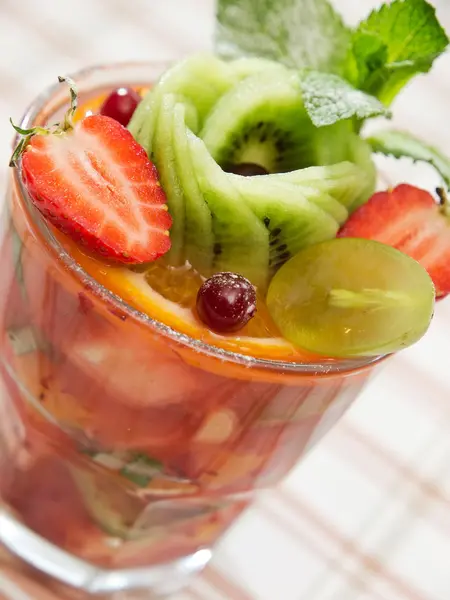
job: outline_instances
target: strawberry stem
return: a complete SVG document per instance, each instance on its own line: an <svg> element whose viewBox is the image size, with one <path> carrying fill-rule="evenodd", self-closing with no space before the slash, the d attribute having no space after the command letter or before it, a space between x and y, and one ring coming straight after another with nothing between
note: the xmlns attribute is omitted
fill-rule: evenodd
<svg viewBox="0 0 450 600"><path fill-rule="evenodd" d="M73 129L73 118L78 106L78 93L77 88L75 82L71 78L58 76L59 83L66 83L69 85L70 95L70 108L66 112L64 117L64 121L61 127L62 131L68 131Z"/></svg>
<svg viewBox="0 0 450 600"><path fill-rule="evenodd" d="M72 130L74 126L73 118L78 106L78 94L76 84L71 78L58 76L58 82L69 84L70 96L70 108L65 112L63 123L57 123L48 127L43 127L39 126L28 129L24 129L14 124L11 118L10 121L15 131L23 137L18 143L12 154L9 164L10 167L14 167L26 148L33 136L38 135L60 134Z"/></svg>
<svg viewBox="0 0 450 600"><path fill-rule="evenodd" d="M10 161L9 166L14 166L28 144L30 140L35 134L46 135L50 133L48 129L41 127L37 127L29 129L23 129L16 125L14 123L10 117L10 122L15 131L24 137L20 141L14 151L11 157Z"/></svg>

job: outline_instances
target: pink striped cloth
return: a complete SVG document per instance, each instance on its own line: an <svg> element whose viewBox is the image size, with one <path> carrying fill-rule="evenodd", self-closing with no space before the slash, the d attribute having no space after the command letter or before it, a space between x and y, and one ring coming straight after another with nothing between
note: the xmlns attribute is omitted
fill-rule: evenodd
<svg viewBox="0 0 450 600"><path fill-rule="evenodd" d="M260 499L223 540L210 567L193 582L189 590L175 596L173 600L444 600L450 599L450 300L440 303L431 329L423 341L387 363L353 407L327 437L317 446L278 489L262 494ZM7 118L18 119L25 105L58 74L70 72L87 65L116 61L173 58L210 47L213 28L214 0L166 0L162 3L148 0L78 0L69 4L56 0L0 0L0 127L1 183L5 183L11 131ZM441 58L431 76L415 81L396 103L394 124L411 130L450 153L447 101L450 96L450 57ZM397 163L383 161L379 163L388 182L406 180L426 187L438 183L430 169L412 167L405 160ZM379 3L371 0L334 0L339 8L353 23ZM0 572L0 597L18 588L6 566ZM450 5L448 0L434 0L440 17L450 31ZM31 590L15 597L25 600L38 597Z"/></svg>

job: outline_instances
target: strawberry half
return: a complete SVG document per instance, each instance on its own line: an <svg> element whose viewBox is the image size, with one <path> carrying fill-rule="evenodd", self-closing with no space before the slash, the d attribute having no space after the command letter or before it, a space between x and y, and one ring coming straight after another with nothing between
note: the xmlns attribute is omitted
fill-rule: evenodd
<svg viewBox="0 0 450 600"><path fill-rule="evenodd" d="M72 117L76 107L76 92L71 84L72 104L63 123L49 129L39 128L28 130L16 129L24 136L13 157L13 163L22 154L22 176L32 201L39 210L53 225L92 252L107 258L126 263L141 263L155 260L170 249L169 229L172 222L166 203L166 197L160 185L156 168L149 160L144 149L136 142L128 130L112 118L100 115L88 116L73 126Z"/></svg>
<svg viewBox="0 0 450 600"><path fill-rule="evenodd" d="M354 212L338 233L338 237L355 237L372 239L394 247L415 259L427 270L434 283L437 297L442 297L450 293L450 206L444 192L439 189L441 202L437 203L429 192L403 183L394 189L374 194L367 203Z"/></svg>

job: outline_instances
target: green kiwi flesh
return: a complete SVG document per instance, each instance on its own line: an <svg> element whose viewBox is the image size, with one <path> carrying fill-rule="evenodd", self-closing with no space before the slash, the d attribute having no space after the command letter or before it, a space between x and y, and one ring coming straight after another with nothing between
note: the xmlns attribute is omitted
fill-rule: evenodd
<svg viewBox="0 0 450 600"><path fill-rule="evenodd" d="M230 174L232 180L245 198L247 194L253 194L252 188L255 186L260 189L261 185L267 186L274 191L274 199L282 196L293 197L295 194L307 200L312 204L317 206L331 216L341 226L348 218L349 214L347 209L337 200L329 194L307 184L300 184L279 178L274 175L243 176Z"/></svg>
<svg viewBox="0 0 450 600"><path fill-rule="evenodd" d="M274 62L261 59L246 58L227 63L209 55L195 55L171 68L141 102L129 126L130 131L145 148L157 167L173 221L171 232L172 249L163 259L173 265L181 265L187 260L204 276L223 270L240 272L262 290L266 289L271 276L288 259L306 246L332 238L351 212L369 198L374 191L376 173L368 144L353 132L349 120L329 127L315 128L304 109L298 74ZM267 174L247 177L231 174L233 167L251 163Z"/></svg>
<svg viewBox="0 0 450 600"><path fill-rule="evenodd" d="M330 165L309 167L309 168L296 170L288 173L270 175L272 179L281 182L286 182L305 187L312 188L317 192L326 193L330 195L347 209L351 207L356 203L360 202L362 197L366 196L366 201L370 195L369 191L372 185L365 169L348 160L342 162Z"/></svg>
<svg viewBox="0 0 450 600"><path fill-rule="evenodd" d="M266 289L268 282L269 244L269 237L267 229L252 212L244 202L237 189L233 186L229 177L212 158L203 141L188 130L187 133L189 150L196 178L204 199L212 215L212 227L214 238L214 244L211 268L212 272L225 271L232 271L244 275L256 286L261 289Z"/></svg>
<svg viewBox="0 0 450 600"><path fill-rule="evenodd" d="M187 118L188 125L193 131L197 131L202 125L204 119L218 99L222 95L233 85L235 78L228 64L212 55L206 54L197 54L175 64L162 76L158 82L146 95L140 103L133 116L128 127L133 136L146 150L149 156L153 156L153 140L163 96L168 93L173 93L189 107Z"/></svg>
<svg viewBox="0 0 450 600"><path fill-rule="evenodd" d="M243 163L252 163L260 165L269 173L288 172L318 164L332 163L342 160L343 152L341 144L351 131L351 124L348 120L326 128L316 128L310 120L303 103L298 74L281 66L272 67L248 77L232 88L219 99L209 114L199 135L204 141L215 160L227 171L233 171L235 165Z"/></svg>
<svg viewBox="0 0 450 600"><path fill-rule="evenodd" d="M283 183L271 182L270 176L249 178L234 176L232 181L240 192L245 203L265 226L269 233L269 273L271 277L279 267L305 247L335 237L340 224L327 212L307 199L301 187Z"/></svg>
<svg viewBox="0 0 450 600"><path fill-rule="evenodd" d="M154 154L153 159L159 174L161 185L166 195L168 208L173 220L170 232L171 244L171 250L165 255L165 259L170 264L178 266L185 262L184 250L185 204L184 192L177 172L174 147L172 139L173 129L173 115L176 104L176 97L171 94L167 94L162 97L161 107L156 125L155 134Z"/></svg>
<svg viewBox="0 0 450 600"><path fill-rule="evenodd" d="M185 121L185 106L179 102L174 108L173 119L172 139L177 171L180 183L184 192L185 204L185 214L184 249L185 257L195 269L201 273L207 273L211 272L213 257L214 240L212 215L198 184L188 146L188 131Z"/></svg>

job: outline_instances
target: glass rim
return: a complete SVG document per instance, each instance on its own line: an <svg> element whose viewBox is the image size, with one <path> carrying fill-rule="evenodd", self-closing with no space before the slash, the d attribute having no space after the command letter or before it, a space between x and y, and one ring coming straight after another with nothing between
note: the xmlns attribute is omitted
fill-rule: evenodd
<svg viewBox="0 0 450 600"><path fill-rule="evenodd" d="M351 359L325 358L316 362L293 362L256 357L224 349L182 333L132 306L99 282L80 266L59 242L50 229L41 214L34 206L25 187L21 173L21 161L13 169L29 220L34 227L38 227L45 240L49 245L57 258L73 274L81 286L87 287L102 303L106 302L123 314L161 336L194 351L197 355L203 355L220 360L221 362L251 368L258 368L264 371L283 373L301 376L328 376L363 370L372 366L383 360L387 355L356 357ZM161 74L173 61L169 59L152 61L132 61L95 65L78 70L68 75L82 88L82 79L99 73L116 69L148 68L161 68ZM55 83L45 88L29 105L20 121L20 128L28 129L44 111L46 107L61 88L61 83ZM15 148L21 135L17 133L14 139Z"/></svg>

